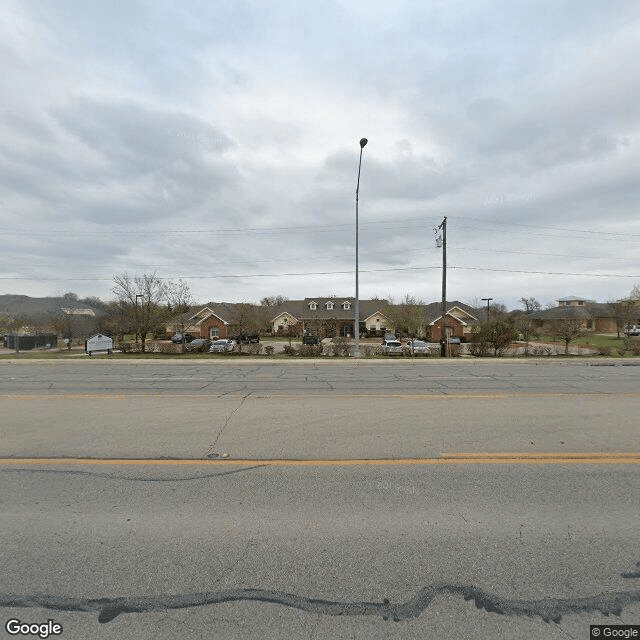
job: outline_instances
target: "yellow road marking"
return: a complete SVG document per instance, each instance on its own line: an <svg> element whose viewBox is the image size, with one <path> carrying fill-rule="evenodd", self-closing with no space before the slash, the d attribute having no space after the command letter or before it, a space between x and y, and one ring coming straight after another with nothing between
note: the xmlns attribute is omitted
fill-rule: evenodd
<svg viewBox="0 0 640 640"><path fill-rule="evenodd" d="M443 454L444 457L459 458L493 457L496 458L516 458L525 457L544 458L585 457L589 458L596 457L612 457L616 458L623 457L629 457L634 458L640 456L640 453L630 452L598 452L596 453L590 452L524 452L459 452Z"/></svg>
<svg viewBox="0 0 640 640"><path fill-rule="evenodd" d="M184 466L289 466L300 467L309 466L330 467L353 466L400 466L423 465L484 464L514 465L519 464L640 464L640 453L623 452L619 453L588 452L568 454L557 452L535 454L522 452L504 453L479 452L475 454L462 454L458 453L446 454L436 458L338 459L159 459L114 459L92 458L6 458L0 459L0 465L70 465Z"/></svg>

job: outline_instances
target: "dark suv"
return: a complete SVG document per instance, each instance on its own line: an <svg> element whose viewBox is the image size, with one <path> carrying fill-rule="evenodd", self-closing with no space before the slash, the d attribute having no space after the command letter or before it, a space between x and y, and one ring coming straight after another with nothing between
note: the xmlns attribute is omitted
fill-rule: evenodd
<svg viewBox="0 0 640 640"><path fill-rule="evenodd" d="M303 344L308 345L316 345L320 344L320 340L319 338L315 336L307 335L308 336L303 336L302 341Z"/></svg>

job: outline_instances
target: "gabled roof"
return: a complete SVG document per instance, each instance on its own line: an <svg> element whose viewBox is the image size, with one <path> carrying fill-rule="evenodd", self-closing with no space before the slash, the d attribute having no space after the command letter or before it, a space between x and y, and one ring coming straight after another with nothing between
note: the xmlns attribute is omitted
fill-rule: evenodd
<svg viewBox="0 0 640 640"><path fill-rule="evenodd" d="M246 305L248 303L210 302L202 306L188 319L193 322L197 317L203 315L193 324L199 324L213 315L219 319L225 324L229 324L233 322L233 319L238 307Z"/></svg>
<svg viewBox="0 0 640 640"><path fill-rule="evenodd" d="M285 310L282 311L269 322L274 322L278 319L283 316L287 316L297 321L298 319L293 315L289 312Z"/></svg>
<svg viewBox="0 0 640 640"><path fill-rule="evenodd" d="M322 297L306 298L302 300L289 300L274 308L271 322L285 311L298 320L334 319L339 320L354 320L355 297ZM384 316L384 307L388 304L386 300L359 300L359 317L363 320L377 313ZM333 302L333 309L326 309L326 302ZM309 305L315 302L318 306L315 310L310 309ZM345 310L342 306L345 302L349 303L350 308Z"/></svg>
<svg viewBox="0 0 640 640"><path fill-rule="evenodd" d="M608 304L591 302L587 301L585 305L576 306L566 305L559 306L544 310L537 311L528 315L535 320L561 320L573 318L588 320L594 317L601 318L615 318L616 314L614 309Z"/></svg>
<svg viewBox="0 0 640 640"><path fill-rule="evenodd" d="M477 313L477 310L459 301L446 301L445 306L446 314L455 317L466 325L473 325L481 323L474 314ZM442 317L442 302L434 302L425 305L425 319L428 324L433 324Z"/></svg>

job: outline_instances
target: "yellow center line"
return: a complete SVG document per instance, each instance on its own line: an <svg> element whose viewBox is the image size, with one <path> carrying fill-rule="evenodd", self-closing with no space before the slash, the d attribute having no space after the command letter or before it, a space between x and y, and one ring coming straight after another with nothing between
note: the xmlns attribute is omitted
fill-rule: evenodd
<svg viewBox="0 0 640 640"><path fill-rule="evenodd" d="M617 453L592 452L578 453L569 453L553 452L536 454L523 452L503 453L480 452L475 454L469 453L452 453L433 458L390 458L378 459L374 458L350 459L166 459L118 459L96 458L0 458L0 466L63 465L170 466L253 466L304 467L308 466L327 467L358 466L396 466L486 464L506 465L575 464L640 464L640 453L623 452Z"/></svg>
<svg viewBox="0 0 640 640"><path fill-rule="evenodd" d="M601 458L612 457L616 458L625 457L635 458L640 456L640 453L632 452L458 452L443 454L442 457L453 458L474 458L478 457L511 458L530 457L539 458L572 458L576 457L587 458L591 458L596 457Z"/></svg>

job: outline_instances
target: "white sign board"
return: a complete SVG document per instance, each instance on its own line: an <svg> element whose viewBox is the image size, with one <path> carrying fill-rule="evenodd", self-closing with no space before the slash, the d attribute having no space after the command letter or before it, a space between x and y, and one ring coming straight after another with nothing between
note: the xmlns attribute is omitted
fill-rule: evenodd
<svg viewBox="0 0 640 640"><path fill-rule="evenodd" d="M107 336L100 334L98 334L85 341L85 352L91 356L94 351L107 351L111 355L113 348L113 339Z"/></svg>

